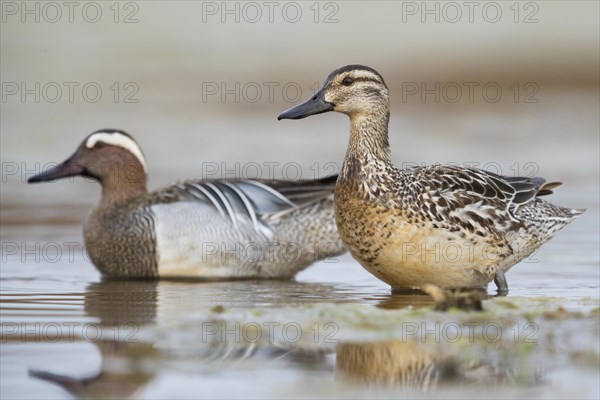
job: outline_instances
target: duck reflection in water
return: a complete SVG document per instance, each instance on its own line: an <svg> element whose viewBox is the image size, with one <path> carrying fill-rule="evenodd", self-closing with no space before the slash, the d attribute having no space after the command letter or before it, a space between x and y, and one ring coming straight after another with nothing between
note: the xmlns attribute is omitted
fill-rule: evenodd
<svg viewBox="0 0 600 400"><path fill-rule="evenodd" d="M324 358L334 350L296 348L273 343L270 347L233 341L220 341L217 335L215 340L204 341L199 338L198 332L199 320L192 320L189 334L177 328L178 324L189 316L206 314L208 318L214 318L214 308L246 308L273 305L294 305L312 303L327 300L331 302L365 301L362 297L352 298L347 292L328 285L282 281L222 281L194 283L179 281L137 281L105 280L88 286L85 293L84 308L86 316L98 321L96 325L110 336L118 330L122 334L117 340L103 340L93 341L101 356L102 361L99 372L83 378L76 378L39 369L30 369L30 376L56 384L77 398L128 398L138 396L145 386L154 379L159 368L166 367L178 368L177 361L192 360L184 367L207 372L222 367L222 363L242 360L256 356L272 359L276 358L300 364L307 369L322 369L326 363ZM170 332L167 339L155 332ZM179 334L183 334L188 340L178 340ZM331 362L326 368L332 370ZM213 319L208 322L219 324Z"/></svg>
<svg viewBox="0 0 600 400"><path fill-rule="evenodd" d="M369 343L354 343L340 337L341 343L327 343L301 340L294 343L280 339L255 342L237 339L232 335L214 335L203 338L202 324L208 323L220 330L227 329L226 323L219 318L220 310L240 311L240 321L249 324L244 310L272 308L275 316L281 307L313 303L349 303L372 304L382 308L400 308L408 305L432 307L433 301L430 297L413 293L395 293L379 297L363 293L351 294L345 289L327 285L309 283L265 281L191 283L163 281L106 281L89 285L85 294L84 308L86 317L98 321L98 326L110 332L119 326L130 340L102 340L94 343L103 359L98 373L82 379L40 371L31 371L32 376L57 384L76 397L128 398L139 395L161 370L190 372L198 379L221 373L223 369L240 368L258 369L275 365L300 371L315 371L338 378L335 384L345 386L348 381L369 385L385 384L421 390L433 390L443 381L472 382L482 375L488 379L511 376L506 369L496 367L470 351L470 359L455 356L462 352L449 346L440 348L437 343L415 343L397 340ZM279 317L284 320L290 317L286 314Z"/></svg>
<svg viewBox="0 0 600 400"><path fill-rule="evenodd" d="M336 379L343 382L372 387L392 387L415 391L433 391L444 385L467 385L481 388L491 384L538 384L541 380L540 368L518 368L509 357L502 357L503 349L495 349L496 359L485 355L461 354L460 348L451 349L452 343L446 351L440 351L439 346L414 341L398 340L387 340L387 341L344 343L337 346L335 373Z"/></svg>
<svg viewBox="0 0 600 400"><path fill-rule="evenodd" d="M89 285L86 291L84 306L87 317L94 317L99 320L96 325L103 335L107 333L113 340L92 340L101 356L101 363L99 372L83 378L76 378L46 371L30 369L30 376L56 384L76 398L136 398L148 383L153 380L158 369L159 352L152 344L142 342L136 337L141 327L151 323L155 320L157 299L157 283L152 281L129 282L108 281ZM118 331L120 337L114 337Z"/></svg>
<svg viewBox="0 0 600 400"><path fill-rule="evenodd" d="M146 343L132 343L116 341L101 340L94 343L102 356L102 364L98 373L84 378L75 378L45 371L35 370L29 370L31 376L53 383L61 387L74 397L83 399L92 398L109 398L120 399L137 397L146 385L153 380L157 370L156 361L159 352L151 345Z"/></svg>

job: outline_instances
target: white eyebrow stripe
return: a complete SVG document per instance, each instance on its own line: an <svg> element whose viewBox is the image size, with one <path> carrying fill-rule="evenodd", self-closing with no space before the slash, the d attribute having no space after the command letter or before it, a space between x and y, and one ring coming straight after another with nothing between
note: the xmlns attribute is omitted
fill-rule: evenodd
<svg viewBox="0 0 600 400"><path fill-rule="evenodd" d="M353 77L356 79L370 79L374 80L378 82L382 82L380 77L376 74L370 71L362 70L357 70L353 71Z"/></svg>
<svg viewBox="0 0 600 400"><path fill-rule="evenodd" d="M132 153L139 161L142 165L145 172L148 173L147 166L141 150L135 141L119 132L108 133L104 132L100 132L91 135L86 142L86 147L91 149L91 148L95 147L96 143L100 141L104 143L121 147Z"/></svg>

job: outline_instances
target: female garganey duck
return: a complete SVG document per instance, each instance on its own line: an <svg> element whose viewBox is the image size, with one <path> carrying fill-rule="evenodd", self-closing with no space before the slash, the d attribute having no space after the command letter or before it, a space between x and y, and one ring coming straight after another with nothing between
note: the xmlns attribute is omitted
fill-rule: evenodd
<svg viewBox="0 0 600 400"><path fill-rule="evenodd" d="M335 209L337 226L342 240L350 252L368 271L395 288L420 287L430 284L448 288L486 286L493 278L502 293L508 290L504 274L515 264L530 254L584 211L558 207L538 198L551 192L560 182L547 183L543 178L510 178L476 169L437 165L400 170L391 163L388 139L389 105L388 89L381 75L371 68L359 65L349 65L332 72L317 93L309 100L280 114L278 119L299 119L333 110L350 116L350 139L345 159L338 178L335 193Z"/></svg>
<svg viewBox="0 0 600 400"><path fill-rule="evenodd" d="M316 260L340 254L345 251L336 229L333 203L334 177L311 181L259 180L190 180L147 193L147 167L142 151L132 137L120 130L109 129L94 132L83 141L72 156L61 164L29 179L29 183L47 181L79 175L96 179L102 186L102 199L83 226L86 248L92 261L101 273L111 277L230 278L289 278Z"/></svg>

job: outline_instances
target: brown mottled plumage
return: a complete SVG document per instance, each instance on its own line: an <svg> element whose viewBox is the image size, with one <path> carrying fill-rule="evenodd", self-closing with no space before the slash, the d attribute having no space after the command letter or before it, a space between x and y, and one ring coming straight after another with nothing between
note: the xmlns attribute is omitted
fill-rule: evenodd
<svg viewBox="0 0 600 400"><path fill-rule="evenodd" d="M391 163L388 140L389 100L388 90L381 75L371 68L359 65L349 65L331 73L322 87L310 100L281 114L278 119L297 119L328 111L336 111L349 115L351 123L350 139L344 163L338 178L335 194L336 221L342 240L351 253L368 271L395 288L416 287L432 284L443 287L482 287L495 278L500 290L507 290L504 272L535 250L584 211L559 207L541 200L539 196L550 194L560 183L548 183L542 178L505 177L481 170L451 166L437 165L400 170Z"/></svg>
<svg viewBox="0 0 600 400"><path fill-rule="evenodd" d="M102 199L84 225L86 249L92 261L101 273L113 277L159 278L289 278L319 259L341 254L345 251L336 229L333 203L334 177L311 181L257 180L189 180L148 193L146 188L147 174L144 157L136 142L122 130L100 130L89 135L67 161L30 179L29 182L40 182L78 175L92 177L102 184Z"/></svg>

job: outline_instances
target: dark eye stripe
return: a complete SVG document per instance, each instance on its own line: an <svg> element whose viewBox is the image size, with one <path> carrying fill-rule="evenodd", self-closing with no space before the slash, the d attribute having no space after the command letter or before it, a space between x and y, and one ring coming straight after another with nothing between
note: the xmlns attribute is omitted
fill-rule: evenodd
<svg viewBox="0 0 600 400"><path fill-rule="evenodd" d="M353 82L371 82L382 83L378 80L373 78L367 77L356 77L358 78L353 78Z"/></svg>

